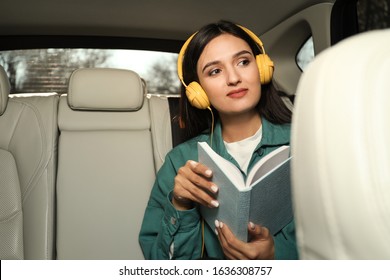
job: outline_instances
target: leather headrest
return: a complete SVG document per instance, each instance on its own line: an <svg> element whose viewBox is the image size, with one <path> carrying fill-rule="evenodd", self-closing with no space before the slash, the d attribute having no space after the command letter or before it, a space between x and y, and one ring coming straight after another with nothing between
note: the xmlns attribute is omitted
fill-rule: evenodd
<svg viewBox="0 0 390 280"><path fill-rule="evenodd" d="M68 103L71 108L75 110L113 111L137 111L142 107L144 98L145 88L145 84L138 74L130 70L102 68L84 68L73 71L69 82Z"/></svg>
<svg viewBox="0 0 390 280"><path fill-rule="evenodd" d="M309 64L299 82L295 104L292 129L293 181L293 190L297 235L301 259L390 259L390 243L388 239L390 235L390 159L390 106L390 59L388 47L390 43L390 30L381 30L362 33L344 40L321 53Z"/></svg>
<svg viewBox="0 0 390 280"><path fill-rule="evenodd" d="M10 93L10 83L7 74L1 65L0 66L0 116L4 113L7 106L9 93Z"/></svg>

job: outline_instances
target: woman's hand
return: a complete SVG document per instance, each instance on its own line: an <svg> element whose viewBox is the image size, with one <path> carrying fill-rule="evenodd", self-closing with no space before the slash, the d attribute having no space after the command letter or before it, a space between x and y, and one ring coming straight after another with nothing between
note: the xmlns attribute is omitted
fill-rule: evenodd
<svg viewBox="0 0 390 280"><path fill-rule="evenodd" d="M248 224L248 229L250 240L248 243L239 240L235 236L227 226L221 222L216 221L216 231L218 235L219 240L223 250L226 257L230 259L245 259L249 260L270 259L274 259L274 241L268 229L265 227L251 223Z"/></svg>
<svg viewBox="0 0 390 280"><path fill-rule="evenodd" d="M181 210L187 210L193 207L194 202L213 208L220 206L212 195L218 192L218 187L210 181L212 175L212 171L202 164L191 160L188 160L186 164L179 169L174 181L175 183L173 191L173 197L172 202L176 209Z"/></svg>

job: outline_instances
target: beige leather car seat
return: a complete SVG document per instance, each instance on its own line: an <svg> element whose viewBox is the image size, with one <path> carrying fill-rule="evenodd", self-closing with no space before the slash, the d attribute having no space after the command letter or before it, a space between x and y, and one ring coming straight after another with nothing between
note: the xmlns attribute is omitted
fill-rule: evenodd
<svg viewBox="0 0 390 280"><path fill-rule="evenodd" d="M172 132L170 108L169 109L168 97L152 95L148 98L150 107L151 129L153 140L154 159L155 159L156 172L159 170L165 160L166 155L172 148Z"/></svg>
<svg viewBox="0 0 390 280"><path fill-rule="evenodd" d="M54 259L54 198L56 167L56 155L58 131L57 120L58 95L46 96L20 96L9 98L10 88L9 81L4 70L0 65L0 259Z"/></svg>
<svg viewBox="0 0 390 280"><path fill-rule="evenodd" d="M292 129L293 181L293 192L299 252L301 259L390 259L390 69L390 30L366 32L345 40L319 54L308 67L298 85Z"/></svg>
<svg viewBox="0 0 390 280"><path fill-rule="evenodd" d="M74 71L70 78L68 95L60 98L58 123L60 130L57 193L57 259L144 259L138 242L138 236L145 208L155 177L155 170L149 109L149 103L145 96L145 85L137 74L129 70L107 69L81 69Z"/></svg>

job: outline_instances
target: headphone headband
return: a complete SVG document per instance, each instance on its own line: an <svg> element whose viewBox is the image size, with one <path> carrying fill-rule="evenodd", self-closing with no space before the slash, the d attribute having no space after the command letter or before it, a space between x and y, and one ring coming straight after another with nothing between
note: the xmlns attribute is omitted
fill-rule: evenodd
<svg viewBox="0 0 390 280"><path fill-rule="evenodd" d="M182 66L184 55L184 54L188 46L192 39L197 33L196 31L195 33L190 36L183 45L179 53L177 63L177 68L178 76L180 80L185 87L187 87L188 86L184 83L183 76Z"/></svg>
<svg viewBox="0 0 390 280"><path fill-rule="evenodd" d="M261 52L261 54L266 54L264 49L263 44L259 37L257 35L247 28L243 26L239 25L238 26L246 32L256 43L260 48Z"/></svg>

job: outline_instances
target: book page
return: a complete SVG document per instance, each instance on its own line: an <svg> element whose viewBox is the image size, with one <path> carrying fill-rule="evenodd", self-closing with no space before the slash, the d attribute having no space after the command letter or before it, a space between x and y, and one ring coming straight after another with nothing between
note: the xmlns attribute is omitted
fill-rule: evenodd
<svg viewBox="0 0 390 280"><path fill-rule="evenodd" d="M208 167L213 171L220 170L234 185L237 189L241 189L245 188L245 184L243 176L238 168L232 163L219 155L205 142L198 142L198 150L200 162Z"/></svg>
<svg viewBox="0 0 390 280"><path fill-rule="evenodd" d="M255 164L248 175L246 183L247 188L249 186L274 169L278 166L288 158L289 158L290 148L289 146L281 146L265 156Z"/></svg>

